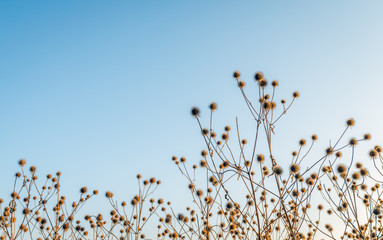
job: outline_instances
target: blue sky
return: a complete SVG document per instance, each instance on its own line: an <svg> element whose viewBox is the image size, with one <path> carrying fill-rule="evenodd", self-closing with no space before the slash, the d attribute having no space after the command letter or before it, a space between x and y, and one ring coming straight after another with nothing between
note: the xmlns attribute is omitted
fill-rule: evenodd
<svg viewBox="0 0 383 240"><path fill-rule="evenodd" d="M234 125L236 115L243 123L243 129L252 124L232 76L233 71L239 70L246 81L250 84L256 71L263 71L267 78L280 80L279 96L289 96L295 90L301 91L301 98L277 130L281 138L275 142L281 150L281 156L296 147L298 139L317 133L321 140L316 151L322 153L329 140L338 136L343 129L345 119L352 116L356 119L355 136L371 131L374 143L383 143L382 120L383 36L383 1L110 1L69 1L0 1L0 142L1 182L11 184L10 176L17 170L17 160L24 157L29 164L37 165L39 174L59 170L63 173L63 187L69 192L84 185L104 191L111 190L125 198L130 198L135 188L135 174L139 172L148 177L155 176L163 180L162 192L187 186L170 159L173 154L186 156L191 161L197 162L203 143L196 123L189 113L191 106L196 105L201 107L203 117L211 100L218 102L217 123L218 131L226 124ZM0 189L2 193L10 189L2 183ZM178 192L170 194L170 198L177 198ZM362 151L361 160L367 155Z"/></svg>

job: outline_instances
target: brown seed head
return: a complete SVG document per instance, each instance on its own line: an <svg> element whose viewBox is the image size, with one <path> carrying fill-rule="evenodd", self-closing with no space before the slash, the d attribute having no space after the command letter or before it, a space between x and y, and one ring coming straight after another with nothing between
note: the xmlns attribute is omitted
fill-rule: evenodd
<svg viewBox="0 0 383 240"><path fill-rule="evenodd" d="M217 103L213 102L209 105L210 110L215 111L217 108Z"/></svg>
<svg viewBox="0 0 383 240"><path fill-rule="evenodd" d="M257 72L255 75L255 80L258 81L262 79L263 79L263 73L261 72Z"/></svg>
<svg viewBox="0 0 383 240"><path fill-rule="evenodd" d="M356 121L352 118L351 118L346 121L346 125L350 127L354 126L355 122Z"/></svg>
<svg viewBox="0 0 383 240"><path fill-rule="evenodd" d="M191 111L192 116L197 117L199 117L200 112L199 108L195 107L193 107Z"/></svg>
<svg viewBox="0 0 383 240"><path fill-rule="evenodd" d="M239 79L239 78L241 75L239 71L235 71L233 75L234 78Z"/></svg>

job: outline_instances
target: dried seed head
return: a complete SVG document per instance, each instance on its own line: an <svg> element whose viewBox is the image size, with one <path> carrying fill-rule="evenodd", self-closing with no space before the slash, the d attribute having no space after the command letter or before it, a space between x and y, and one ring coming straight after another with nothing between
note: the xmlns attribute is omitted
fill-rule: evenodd
<svg viewBox="0 0 383 240"><path fill-rule="evenodd" d="M331 155L333 152L333 148L332 147L328 147L326 150L326 154L329 155Z"/></svg>
<svg viewBox="0 0 383 240"><path fill-rule="evenodd" d="M199 108L195 107L193 107L191 111L192 116L197 117L199 117L200 112Z"/></svg>
<svg viewBox="0 0 383 240"><path fill-rule="evenodd" d="M346 172L347 168L344 164L339 164L337 167L337 172L340 174Z"/></svg>
<svg viewBox="0 0 383 240"><path fill-rule="evenodd" d="M351 138L349 142L350 145L352 146L356 146L358 142L355 138Z"/></svg>
<svg viewBox="0 0 383 240"><path fill-rule="evenodd" d="M22 168L26 163L27 162L23 159L20 159L18 163Z"/></svg>
<svg viewBox="0 0 383 240"><path fill-rule="evenodd" d="M261 163L264 161L264 156L262 154L258 154L257 156L257 160L260 164Z"/></svg>
<svg viewBox="0 0 383 240"><path fill-rule="evenodd" d="M213 111L215 111L217 108L217 103L213 102L209 105L209 108Z"/></svg>
<svg viewBox="0 0 383 240"><path fill-rule="evenodd" d="M299 142L300 147L301 146L304 146L306 144L306 140L305 139L301 139Z"/></svg>
<svg viewBox="0 0 383 240"><path fill-rule="evenodd" d="M363 135L365 136L363 137L365 141L366 140L370 140L371 139L371 135L368 133Z"/></svg>
<svg viewBox="0 0 383 240"><path fill-rule="evenodd" d="M375 149L371 149L373 150L370 150L369 155L372 159L375 159L377 157L378 153Z"/></svg>
<svg viewBox="0 0 383 240"><path fill-rule="evenodd" d="M235 71L233 75L234 78L239 79L239 78L241 75L239 71Z"/></svg>
<svg viewBox="0 0 383 240"><path fill-rule="evenodd" d="M354 126L355 122L356 121L352 118L351 118L346 121L346 125L350 127Z"/></svg>
<svg viewBox="0 0 383 240"><path fill-rule="evenodd" d="M262 77L264 77L262 72L257 72L255 75L255 80L258 81L262 79L264 78Z"/></svg>
<svg viewBox="0 0 383 240"><path fill-rule="evenodd" d="M297 164L292 164L290 167L290 171L294 173L298 173L300 169L299 165Z"/></svg>
<svg viewBox="0 0 383 240"><path fill-rule="evenodd" d="M273 88L274 87L277 87L279 84L277 80L274 80L272 83Z"/></svg>
<svg viewBox="0 0 383 240"><path fill-rule="evenodd" d="M283 173L283 169L279 166L277 165L273 167L273 170L276 175L281 175Z"/></svg>
<svg viewBox="0 0 383 240"><path fill-rule="evenodd" d="M377 145L373 148L379 153L383 152L382 151L382 148L379 146Z"/></svg>

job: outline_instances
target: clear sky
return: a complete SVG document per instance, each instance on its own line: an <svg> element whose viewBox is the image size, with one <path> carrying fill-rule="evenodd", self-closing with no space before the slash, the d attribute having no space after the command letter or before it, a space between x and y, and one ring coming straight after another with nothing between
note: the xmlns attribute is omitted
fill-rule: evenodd
<svg viewBox="0 0 383 240"><path fill-rule="evenodd" d="M207 121L207 106L212 100L218 103L217 122L218 132L226 123L233 125L236 115L246 124L252 124L232 76L233 70L239 70L250 85L255 71L263 71L267 78L280 80L280 96L289 96L295 90L301 91L301 97L288 116L279 127L281 155L296 148L298 139L317 133L321 141L315 151L322 153L329 140L338 136L343 129L345 119L352 116L356 119L355 136L371 131L374 143L383 143L382 111L383 67L383 1L222 1L121 1L77 0L55 1L2 1L0 3L0 134L1 192L7 191L12 183L10 177L17 169L17 160L24 157L29 164L36 165L39 173L61 170L63 174L63 186L69 192L84 185L104 191L109 190L116 192L123 198L130 198L135 188L135 174L139 172L148 177L155 176L163 180L162 192L173 188L183 190L186 183L170 160L173 154L186 156L189 160L197 162L203 144L197 124L190 115L191 106L198 105ZM362 151L361 160L367 154ZM177 198L176 192L169 198Z"/></svg>

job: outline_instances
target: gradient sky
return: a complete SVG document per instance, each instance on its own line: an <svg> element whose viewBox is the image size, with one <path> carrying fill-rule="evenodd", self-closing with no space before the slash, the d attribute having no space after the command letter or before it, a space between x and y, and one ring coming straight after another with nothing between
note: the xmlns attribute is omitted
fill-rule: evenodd
<svg viewBox="0 0 383 240"><path fill-rule="evenodd" d="M356 136L371 131L374 143L383 144L382 111L383 67L383 1L222 1L129 1L69 0L64 1L0 1L0 130L1 194L8 191L12 183L10 178L17 169L17 160L24 157L29 165L36 165L40 174L59 170L63 171L63 184L65 191L77 190L84 185L104 191L111 190L123 198L131 198L135 188L135 174L139 172L147 177L156 176L164 182L160 192L169 194L176 201L178 192L168 192L172 188L186 193L186 183L170 160L172 155L185 156L192 162L197 162L203 144L197 124L190 114L190 107L197 104L201 109L203 119L207 120L208 104L212 101L218 102L217 125L218 133L225 124L233 125L237 115L243 123L243 129L253 124L232 76L233 71L239 70L248 84L253 84L253 73L261 70L268 79L278 79L280 83L279 96L289 98L294 90L300 90L301 97L290 113L276 129L281 156L295 149L299 139L317 133L321 141L315 150L321 154L331 139L335 139L343 130L346 118L354 117L357 124L352 133ZM366 152L362 152L361 159L366 158Z"/></svg>

